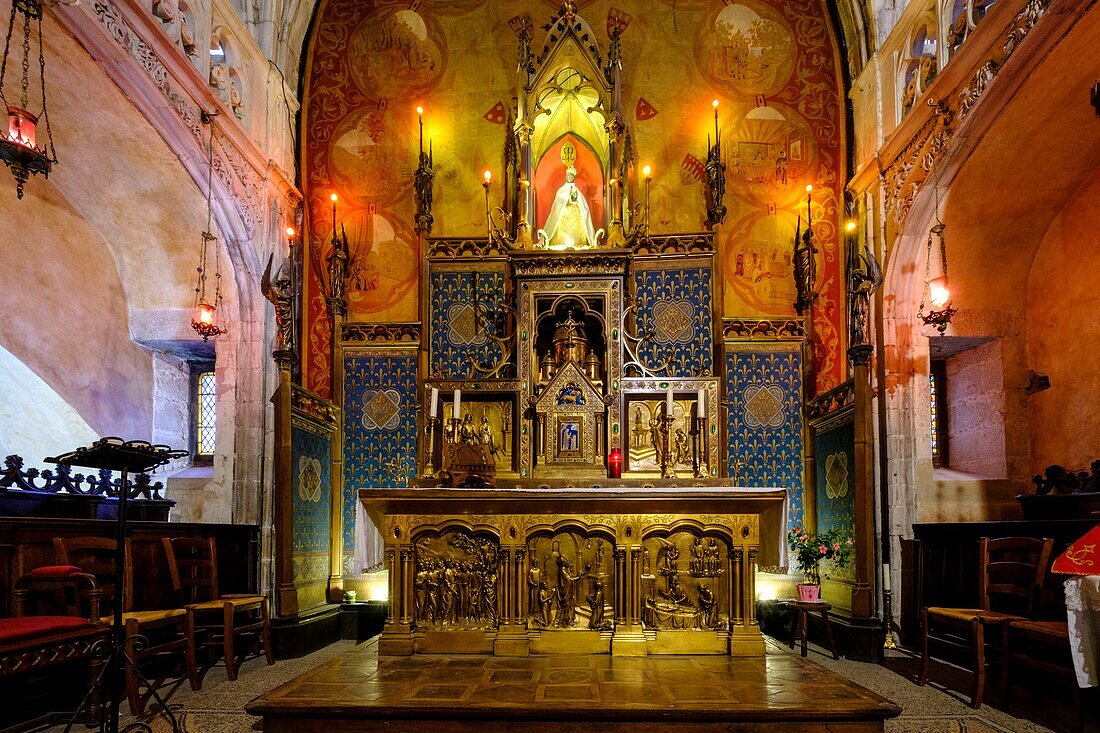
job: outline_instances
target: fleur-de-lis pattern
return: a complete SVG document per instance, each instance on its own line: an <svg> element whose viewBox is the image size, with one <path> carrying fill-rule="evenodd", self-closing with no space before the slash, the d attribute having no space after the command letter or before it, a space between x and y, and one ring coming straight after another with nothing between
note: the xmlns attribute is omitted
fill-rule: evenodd
<svg viewBox="0 0 1100 733"><path fill-rule="evenodd" d="M446 377L461 378L469 375L471 358L483 367L493 366L501 358L500 347L487 336L495 335L499 320L499 305L504 299L504 276L502 272L476 272L432 271L431 276L431 341L430 370L434 373L440 370Z"/></svg>
<svg viewBox="0 0 1100 733"><path fill-rule="evenodd" d="M653 338L639 346L639 360L650 365L662 364L671 351L672 359L669 369L671 374L688 376L700 369L713 375L712 302L712 275L709 267L693 267L644 270L637 271L635 275L638 327L639 334L652 328Z"/></svg>
<svg viewBox="0 0 1100 733"><path fill-rule="evenodd" d="M727 428L730 475L734 475L733 466L739 461L738 483L745 486L770 486L787 488L789 493L788 526L800 525L803 520L803 422L801 409L802 379L802 357L796 347L780 347L764 353L757 348L752 351L728 352L726 356L726 386L728 398ZM761 421L748 414L750 407L748 400L752 395L773 394L780 390L782 395L783 421L778 424Z"/></svg>
<svg viewBox="0 0 1100 733"><path fill-rule="evenodd" d="M293 577L296 585L303 586L326 580L328 576L331 528L332 474L331 438L303 428L293 424L291 431L292 466L309 466L308 471L292 470L292 553Z"/></svg>
<svg viewBox="0 0 1100 733"><path fill-rule="evenodd" d="M415 352L405 355L381 355L359 354L346 356L344 362L344 475L343 508L343 565L346 571L354 572L355 519L359 488L393 487L396 481L392 467L403 460L415 474L416 441L417 364ZM364 411L370 408L367 400L381 393L395 393L400 396L398 417L383 429L367 429L366 424L373 425L371 421L364 421Z"/></svg>
<svg viewBox="0 0 1100 733"><path fill-rule="evenodd" d="M854 421L850 420L823 431L814 430L813 441L815 460L815 506L817 529L820 533L838 528L846 536L853 536L855 528L855 498L854 475L851 468L855 466L854 445ZM845 568L822 568L832 577L853 579L854 563Z"/></svg>

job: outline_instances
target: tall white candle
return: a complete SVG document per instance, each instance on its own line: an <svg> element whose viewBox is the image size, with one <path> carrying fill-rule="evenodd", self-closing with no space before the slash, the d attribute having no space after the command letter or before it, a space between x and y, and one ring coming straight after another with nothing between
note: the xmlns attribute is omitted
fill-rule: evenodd
<svg viewBox="0 0 1100 733"><path fill-rule="evenodd" d="M891 589L890 584L890 575L891 571L890 564L883 564L883 592L890 592Z"/></svg>
<svg viewBox="0 0 1100 733"><path fill-rule="evenodd" d="M666 417L673 417L673 393L671 388L668 388L666 392Z"/></svg>
<svg viewBox="0 0 1100 733"><path fill-rule="evenodd" d="M438 415L438 406L439 392L437 388L433 387L432 386L430 396L430 417L434 420Z"/></svg>
<svg viewBox="0 0 1100 733"><path fill-rule="evenodd" d="M457 420L461 418L461 389L455 389L453 395L453 418Z"/></svg>
<svg viewBox="0 0 1100 733"><path fill-rule="evenodd" d="M700 387L697 392L697 418L706 418L705 389Z"/></svg>

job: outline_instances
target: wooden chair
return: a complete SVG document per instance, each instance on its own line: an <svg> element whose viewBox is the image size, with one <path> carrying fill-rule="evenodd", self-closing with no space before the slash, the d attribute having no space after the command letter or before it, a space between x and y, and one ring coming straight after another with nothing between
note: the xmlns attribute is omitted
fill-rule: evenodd
<svg viewBox="0 0 1100 733"><path fill-rule="evenodd" d="M198 690L202 687L197 672L193 644L188 641L187 614L185 609L147 610L134 611L133 606L133 563L131 542L127 539L124 548L126 559L122 593L114 586L116 540L107 538L93 537L53 538L56 559L60 564L76 566L95 576L103 597L104 611L112 611L99 619L105 623L113 623L113 608L116 603L122 603L126 653L134 663L125 667L126 694L132 714L139 715L143 712L149 695L141 695L141 684L136 667L141 667L151 660L181 654L192 690Z"/></svg>
<svg viewBox="0 0 1100 733"><path fill-rule="evenodd" d="M928 681L930 661L929 652L930 623L934 622L961 630L965 643L961 643L951 636L939 640L952 646L969 648L974 669L970 705L975 709L981 707L986 676L986 627L994 627L999 633L1008 621L1032 618L1037 608L1038 596L1049 565L1053 539L1013 538L981 538L979 542L979 608L924 607L921 612L922 660L918 685L924 686ZM1001 633L992 637L1000 642ZM996 610L995 605L1006 610Z"/></svg>
<svg viewBox="0 0 1100 733"><path fill-rule="evenodd" d="M236 639L245 635L258 637L269 665L275 663L270 641L270 621L268 598L258 595L219 595L218 584L216 547L214 539L174 538L162 538L174 591L187 608L187 622L191 630L187 637L194 643L195 632L204 631L208 633L207 648L221 645L229 680L237 680L238 664L235 647Z"/></svg>
<svg viewBox="0 0 1100 733"><path fill-rule="evenodd" d="M108 638L109 628L98 620L100 592L92 575L81 572L79 568L50 566L38 569L17 579L12 596L14 618L0 619L0 700L3 704L0 713L0 727L13 723L18 730L36 729L69 718L72 712L30 712L36 706L29 699L43 696L27 678L48 669L51 681L62 683L58 671L64 664L87 664L87 686L93 686L102 667L97 645ZM27 615L29 602L42 585L66 588L71 598L83 593L91 615ZM101 708L95 690L91 689L82 722L92 726L100 719ZM48 709L57 710L58 689L46 693L50 699ZM49 598L56 601L52 593Z"/></svg>
<svg viewBox="0 0 1100 733"><path fill-rule="evenodd" d="M1073 705L1071 729L1080 732L1085 727L1082 712L1082 689L1078 685L1071 655L1068 625L1065 621L1040 621L1024 619L1010 621L1004 625L1002 646L1004 659L1001 670L1000 691L1007 713L1011 699L1011 670L1015 665L1038 671L1044 675L1064 681L1071 687Z"/></svg>

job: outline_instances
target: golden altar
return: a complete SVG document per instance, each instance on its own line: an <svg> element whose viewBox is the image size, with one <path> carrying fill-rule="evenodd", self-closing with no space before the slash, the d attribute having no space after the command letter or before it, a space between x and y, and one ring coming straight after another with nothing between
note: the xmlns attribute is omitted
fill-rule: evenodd
<svg viewBox="0 0 1100 733"><path fill-rule="evenodd" d="M390 612L379 643L382 654L445 653L484 653L505 656L576 653L640 656L650 654L695 654L764 655L764 644L755 615L755 567L780 564L781 541L785 534L786 490L724 486L713 480L704 485L649 488L625 485L587 488L489 489L361 489L359 498L384 540L389 576Z"/></svg>

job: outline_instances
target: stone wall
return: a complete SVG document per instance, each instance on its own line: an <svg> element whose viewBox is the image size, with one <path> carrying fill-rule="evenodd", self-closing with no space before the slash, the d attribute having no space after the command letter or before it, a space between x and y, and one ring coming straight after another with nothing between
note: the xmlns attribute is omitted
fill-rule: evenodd
<svg viewBox="0 0 1100 733"><path fill-rule="evenodd" d="M1100 252L1097 248L1096 232L1100 229L1100 213L1096 206L1100 191L1100 173L1099 169L1080 188L1054 220L1042 242L1032 267L1028 284L1028 362L1033 369L1050 377L1051 389L1032 394L1028 400L1032 437L1031 470L1034 474L1053 462L1069 468L1083 468L1100 456L1100 412L1095 408L1100 400L1100 370L1097 366L1096 345L1100 336L1100 293L1094 275L1100 270Z"/></svg>

